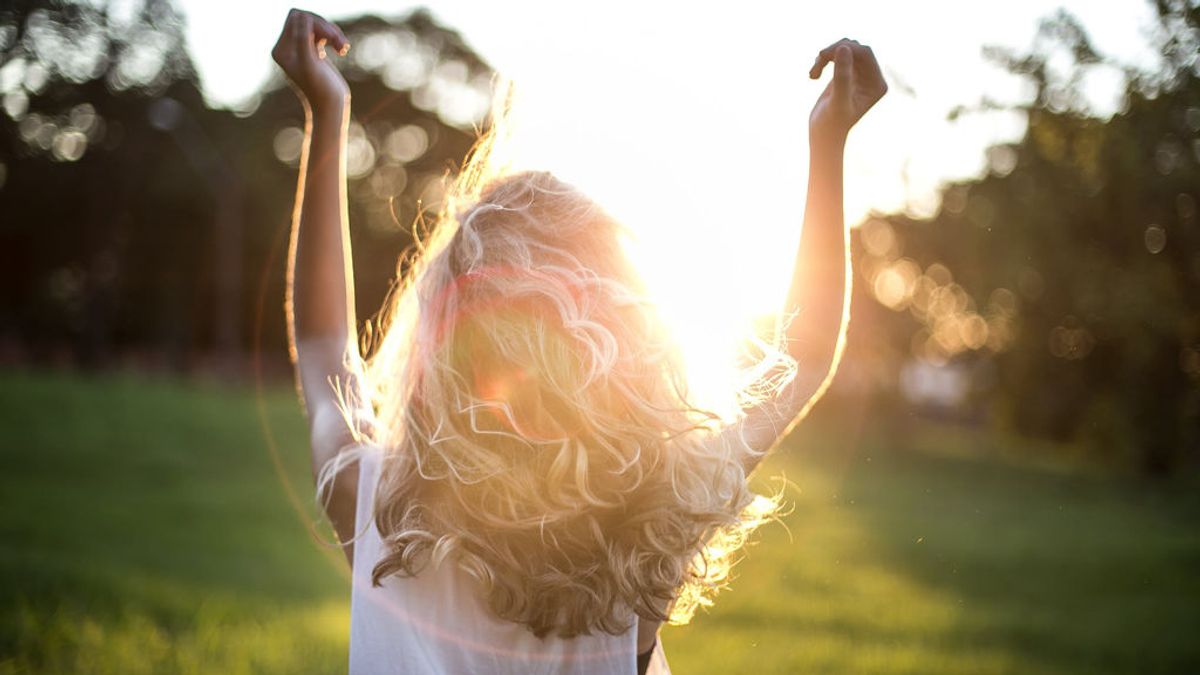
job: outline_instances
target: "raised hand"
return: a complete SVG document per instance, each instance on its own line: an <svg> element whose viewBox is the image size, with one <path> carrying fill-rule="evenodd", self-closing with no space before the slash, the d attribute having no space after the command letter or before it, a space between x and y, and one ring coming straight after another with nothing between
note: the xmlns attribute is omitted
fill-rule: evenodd
<svg viewBox="0 0 1200 675"><path fill-rule="evenodd" d="M349 50L350 44L343 32L334 24L310 12L293 9L288 14L281 34L272 52L273 59L282 68L290 83L307 107L318 109L336 106L345 106L350 96L349 88L345 80L327 56L326 46L333 46L339 55L343 55Z"/></svg>
<svg viewBox="0 0 1200 675"><path fill-rule="evenodd" d="M809 73L811 79L818 79L826 64L834 62L833 78L819 97L810 115L810 132L815 140L844 141L850 129L887 91L887 86L871 48L849 39L844 38L820 51Z"/></svg>

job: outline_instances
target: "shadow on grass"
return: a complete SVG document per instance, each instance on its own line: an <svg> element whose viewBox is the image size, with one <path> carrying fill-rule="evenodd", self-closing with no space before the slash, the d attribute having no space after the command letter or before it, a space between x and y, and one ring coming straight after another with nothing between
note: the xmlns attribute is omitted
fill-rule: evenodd
<svg viewBox="0 0 1200 675"><path fill-rule="evenodd" d="M862 529L868 559L936 595L954 598L961 612L942 632L942 640L966 650L1007 651L1033 667L1051 672L1200 672L1200 644L1194 640L1194 628L1200 624L1200 580L1195 563L1200 556L1200 513L1194 493L1183 486L1095 474L1054 472L997 458L993 440L974 432L911 436L875 435L852 445L835 441L807 457L808 469L842 476L836 495L825 495ZM820 509L801 509L795 516L802 520ZM879 639L912 639L892 634ZM959 447L936 447L949 442Z"/></svg>

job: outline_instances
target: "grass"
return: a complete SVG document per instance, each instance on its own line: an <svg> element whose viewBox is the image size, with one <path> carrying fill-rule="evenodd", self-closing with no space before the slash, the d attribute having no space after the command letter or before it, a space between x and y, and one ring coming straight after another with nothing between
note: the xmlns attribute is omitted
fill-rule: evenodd
<svg viewBox="0 0 1200 675"><path fill-rule="evenodd" d="M994 446L994 439L961 432L871 433L858 424L817 421L791 441L763 475L787 474L792 511L781 525L769 525L738 570L735 584L689 626L666 628L663 642L676 673L1200 673L1200 499L1179 486L1035 468L975 449ZM290 391L274 391L260 403L252 393L142 379L6 374L0 382L0 673L321 673L345 670L349 583L334 552L317 544L306 525L312 515L304 428ZM281 449L284 473L299 492L305 515L297 514L271 465L264 426Z"/></svg>

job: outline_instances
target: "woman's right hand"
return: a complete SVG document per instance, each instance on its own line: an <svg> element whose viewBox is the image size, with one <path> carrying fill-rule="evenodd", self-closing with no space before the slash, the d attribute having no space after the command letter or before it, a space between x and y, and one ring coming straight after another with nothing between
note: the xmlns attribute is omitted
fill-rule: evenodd
<svg viewBox="0 0 1200 675"><path fill-rule="evenodd" d="M350 96L349 87L341 74L326 55L326 46L333 46L339 55L345 55L350 45L344 33L334 24L310 12L292 9L288 15L282 32L272 52L272 57L284 72L289 82L310 112L347 106Z"/></svg>

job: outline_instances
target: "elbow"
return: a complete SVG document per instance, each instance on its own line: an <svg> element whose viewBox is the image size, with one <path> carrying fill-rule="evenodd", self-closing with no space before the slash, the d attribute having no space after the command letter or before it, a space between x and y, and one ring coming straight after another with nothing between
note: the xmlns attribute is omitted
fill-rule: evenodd
<svg viewBox="0 0 1200 675"><path fill-rule="evenodd" d="M803 374L813 377L818 381L836 369L837 363L840 359L842 340L840 334L832 336L811 337L806 339L791 339L789 353L796 363L798 375Z"/></svg>
<svg viewBox="0 0 1200 675"><path fill-rule="evenodd" d="M801 411L798 416L803 417L817 401L821 399L831 385L839 367L845 347L845 330L840 330L834 336L806 341L800 349L794 346L790 353L796 362L796 371L794 379L788 388L788 401L795 410Z"/></svg>
<svg viewBox="0 0 1200 675"><path fill-rule="evenodd" d="M350 340L350 331L345 321L340 321L333 318L311 317L304 315L298 315L293 318L292 331L295 343L309 343L328 344L345 343Z"/></svg>

